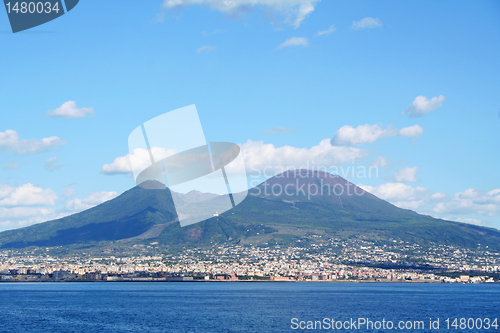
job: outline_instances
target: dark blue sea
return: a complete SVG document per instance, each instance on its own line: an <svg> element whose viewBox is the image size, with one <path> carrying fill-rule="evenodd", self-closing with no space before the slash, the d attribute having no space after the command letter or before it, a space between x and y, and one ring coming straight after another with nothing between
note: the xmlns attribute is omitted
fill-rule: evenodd
<svg viewBox="0 0 500 333"><path fill-rule="evenodd" d="M317 332L394 332L500 332L500 284L494 284L340 283L280 283L256 282L182 283L0 283L0 332Z"/></svg>

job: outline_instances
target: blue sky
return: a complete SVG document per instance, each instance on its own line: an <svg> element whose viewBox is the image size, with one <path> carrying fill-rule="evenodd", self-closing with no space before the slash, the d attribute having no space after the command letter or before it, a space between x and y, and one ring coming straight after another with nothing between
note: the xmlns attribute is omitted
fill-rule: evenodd
<svg viewBox="0 0 500 333"><path fill-rule="evenodd" d="M231 8L222 0L152 1L135 5L106 1L82 0L72 11L55 20L21 33L11 34L6 12L0 13L0 230L20 227L81 211L128 190L135 185L123 161L128 152L127 138L131 131L145 121L171 110L196 103L207 141L228 141L241 144L248 169L261 170L267 166L274 172L281 166L299 167L307 163L340 169L378 167L378 176L345 178L394 204L433 216L500 228L500 177L498 173L500 138L500 3L494 1L414 1L398 2L287 0L233 0Z"/></svg>

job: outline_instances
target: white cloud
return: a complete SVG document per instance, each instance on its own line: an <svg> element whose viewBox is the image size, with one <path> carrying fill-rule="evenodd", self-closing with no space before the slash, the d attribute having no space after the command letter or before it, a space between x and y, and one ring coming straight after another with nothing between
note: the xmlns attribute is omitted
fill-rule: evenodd
<svg viewBox="0 0 500 333"><path fill-rule="evenodd" d="M116 198L119 194L113 191L111 192L94 192L90 194L87 198L83 199L76 198L67 202L66 202L65 206L66 210L73 211L81 211L89 209L97 205L112 199Z"/></svg>
<svg viewBox="0 0 500 333"><path fill-rule="evenodd" d="M367 156L369 152L359 148L331 146L328 139L324 139L316 146L309 149L305 148L299 148L290 146L276 147L272 144L266 144L262 141L255 141L249 140L241 146L247 172L252 174L265 172L265 176L274 176L275 173L284 171L291 168L313 168L324 167L328 168L345 163L351 163L359 160Z"/></svg>
<svg viewBox="0 0 500 333"><path fill-rule="evenodd" d="M245 162L246 168L248 173L261 173L265 168L272 176L277 172L283 171L290 168L310 168L313 166L316 168L320 166L331 167L341 164L355 162L369 155L368 151L363 149L350 147L337 147L331 146L328 139L324 139L316 146L309 149L305 148L299 148L290 146L276 147L272 144L266 144L262 141L255 141L249 140L240 146ZM151 165L150 155L148 151L143 149L136 149L133 154L128 154L124 156L118 157L111 163L103 165L101 169L101 173L109 175L115 175L120 174L132 177L132 164L135 170L141 171ZM153 155L165 158L176 153L174 150L166 150L162 148L152 147ZM226 172L230 172L229 168Z"/></svg>
<svg viewBox="0 0 500 333"><path fill-rule="evenodd" d="M415 125L403 128L400 130L391 127L383 128L379 124L372 125L367 124L361 125L355 128L349 125L346 125L340 128L334 135L331 141L332 145L339 146L350 146L359 145L367 143L372 143L382 138L398 136L405 137L417 137L423 134L423 129L420 125Z"/></svg>
<svg viewBox="0 0 500 333"><path fill-rule="evenodd" d="M407 114L411 117L420 117L432 111L437 109L442 106L442 104L446 98L444 95L436 96L438 97L432 97L430 100L426 97L421 95L417 96L411 104L409 108L402 112L402 114Z"/></svg>
<svg viewBox="0 0 500 333"><path fill-rule="evenodd" d="M54 136L40 140L32 139L26 140L19 140L19 136L17 132L13 130L7 130L4 132L0 132L0 150L10 151L16 154L38 153L53 150L61 146L66 144L66 142L58 137Z"/></svg>
<svg viewBox="0 0 500 333"><path fill-rule="evenodd" d="M362 185L362 188L380 198L388 201L396 206L404 209L417 210L421 213L428 214L429 205L431 205L442 200L446 195L439 193L433 193L428 188L420 187L414 187L401 183L387 183L375 187Z"/></svg>
<svg viewBox="0 0 500 333"><path fill-rule="evenodd" d="M62 212L58 209L47 207L45 206L53 206L58 203L58 197L54 191L50 189L43 189L30 184L26 184L16 188L7 184L0 184L0 215L0 231L10 229L14 229L24 227L38 223L61 218L80 210L87 209L118 196L117 192L97 192L91 193L86 199L75 199L70 201L65 204L65 208L72 212L64 211ZM72 188L66 188L62 190L66 197L72 196L76 194ZM40 207L25 207L27 206L42 206Z"/></svg>
<svg viewBox="0 0 500 333"><path fill-rule="evenodd" d="M489 221L483 221L477 218L480 215L491 217L500 215L500 189L495 189L488 192L475 189L468 189L462 192L457 193L451 197L443 193L437 192L433 192L427 188L421 187L414 187L401 183L387 183L375 187L362 185L360 187L382 199L386 200L395 205L401 208L414 210L419 213L429 215L446 220L474 224L488 225Z"/></svg>
<svg viewBox="0 0 500 333"><path fill-rule="evenodd" d="M11 229L15 229L24 227L39 223L64 217L68 215L68 213L59 213L53 209L49 209L41 207L40 208L24 207L18 207L8 208L0 207L0 231Z"/></svg>
<svg viewBox="0 0 500 333"><path fill-rule="evenodd" d="M57 165L58 159L57 157L53 157L48 159L45 162L44 168L48 171L52 171L57 170L61 168L61 165Z"/></svg>
<svg viewBox="0 0 500 333"><path fill-rule="evenodd" d="M458 218L448 217L450 218L445 218L445 219L458 222L467 223L469 224L480 225L484 223L480 220L471 218Z"/></svg>
<svg viewBox="0 0 500 333"><path fill-rule="evenodd" d="M433 194L432 193L431 198L434 199L438 200L443 199L447 197L447 195L443 193L441 193L437 192Z"/></svg>
<svg viewBox="0 0 500 333"><path fill-rule="evenodd" d="M417 137L421 136L424 132L422 127L419 125L415 125L407 127L400 129L399 131L399 135L403 137Z"/></svg>
<svg viewBox="0 0 500 333"><path fill-rule="evenodd" d="M209 45L206 45L201 47L196 50L197 53L205 52L209 52L217 50L215 49L217 48Z"/></svg>
<svg viewBox="0 0 500 333"><path fill-rule="evenodd" d="M394 180L398 182L415 182L417 181L415 177L415 176L419 170L419 168L417 167L407 167L399 170L394 173Z"/></svg>
<svg viewBox="0 0 500 333"><path fill-rule="evenodd" d="M101 173L111 175L123 174L131 177L133 171L132 166L137 170L141 171L145 169L151 165L151 159L148 150L138 148L134 150L133 154L128 154L124 156L115 158L115 160L111 163L103 165L101 169ZM158 147L152 147L152 154L159 160L175 154L177 152L171 149L167 150Z"/></svg>
<svg viewBox="0 0 500 333"><path fill-rule="evenodd" d="M345 125L341 127L338 131L334 133L332 140L332 145L341 146L345 145L349 146L360 145L366 143L371 143L379 139L386 137L396 136L398 132L396 129L388 128L384 129L377 124L373 125L366 124L364 125L360 125L355 128L349 125Z"/></svg>
<svg viewBox="0 0 500 333"><path fill-rule="evenodd" d="M426 201L424 200L415 200L411 201L399 201L394 203L394 205L400 208L407 209L415 211L422 207L422 206L426 205Z"/></svg>
<svg viewBox="0 0 500 333"><path fill-rule="evenodd" d="M11 194L15 189L14 187L4 183L0 183L0 199L5 197Z"/></svg>
<svg viewBox="0 0 500 333"><path fill-rule="evenodd" d="M69 198L77 195L77 193L73 187L67 187L62 189L63 196L66 198Z"/></svg>
<svg viewBox="0 0 500 333"><path fill-rule="evenodd" d="M296 19L292 24L295 29L299 27L307 16L314 11L315 7L314 6L317 1L313 0L314 1L301 1L303 2L300 6L297 15Z"/></svg>
<svg viewBox="0 0 500 333"><path fill-rule="evenodd" d="M111 163L104 164L101 169L101 173L109 175L124 174L128 176L132 176L132 169L129 158L130 153L126 155L121 157L114 158L116 159ZM145 157L150 158L148 153L147 157L146 155Z"/></svg>
<svg viewBox="0 0 500 333"><path fill-rule="evenodd" d="M489 216L496 216L500 215L500 189L495 189L488 192L476 189L469 189L457 193L450 197L443 193L430 191L428 188L420 187L414 187L401 183L387 183L375 187L361 185L360 187L382 199L386 200L401 208L416 210L420 213L432 215L436 217L452 221L456 221L474 224L478 224L482 222L476 218L478 215Z"/></svg>
<svg viewBox="0 0 500 333"><path fill-rule="evenodd" d="M387 183L374 187L366 187L365 191L366 190L378 197L385 200L396 201L410 201L421 200L425 198L430 193L427 188L419 187L414 187L401 183Z"/></svg>
<svg viewBox="0 0 500 333"><path fill-rule="evenodd" d="M319 32L315 34L315 38L316 37L324 35L328 35L331 34L336 31L335 25L331 25L329 29L322 31Z"/></svg>
<svg viewBox="0 0 500 333"><path fill-rule="evenodd" d="M291 46L305 46L305 47L309 46L309 43L307 38L299 37L292 37L281 44L276 48L279 49L280 49Z"/></svg>
<svg viewBox="0 0 500 333"><path fill-rule="evenodd" d="M269 129L264 130L263 133L268 134L277 134L294 132L298 129L294 127L292 128L288 128L280 126L276 126L275 128Z"/></svg>
<svg viewBox="0 0 500 333"><path fill-rule="evenodd" d="M379 18L366 17L359 21L353 21L352 26L353 29L358 30L358 29L371 28L382 27L382 23Z"/></svg>
<svg viewBox="0 0 500 333"><path fill-rule="evenodd" d="M47 114L52 117L74 118L82 118L94 115L94 110L91 106L90 108L84 107L77 109L75 101L67 101L61 105L61 106L54 110L48 111Z"/></svg>
<svg viewBox="0 0 500 333"><path fill-rule="evenodd" d="M0 232L8 230L22 228L36 223L38 222L32 223L30 218L29 220L19 221L6 220L0 222Z"/></svg>
<svg viewBox="0 0 500 333"><path fill-rule="evenodd" d="M43 189L28 183L17 188L10 188L9 192L0 202L0 206L19 206L50 205L54 205L57 203L58 197L56 193L51 189Z"/></svg>
<svg viewBox="0 0 500 333"><path fill-rule="evenodd" d="M494 216L500 214L500 189L495 189L488 192L476 189L468 189L464 191L456 193L451 199L450 201L438 203L434 208L434 213L447 214L475 214L487 216Z"/></svg>
<svg viewBox="0 0 500 333"><path fill-rule="evenodd" d="M16 207L10 208L0 207L0 219L14 219L30 217L45 216L53 215L55 211L54 209L41 208L23 207Z"/></svg>
<svg viewBox="0 0 500 333"><path fill-rule="evenodd" d="M219 11L229 16L235 17L244 12L249 12L254 7L264 8L268 12L277 12L285 16L285 22L290 24L295 28L299 27L307 16L314 11L316 4L321 0L164 0L162 7L163 10L173 10L192 5L207 5L212 9Z"/></svg>
<svg viewBox="0 0 500 333"><path fill-rule="evenodd" d="M4 170L15 169L19 167L20 165L18 163L14 162L10 162L6 164L1 168Z"/></svg>
<svg viewBox="0 0 500 333"><path fill-rule="evenodd" d="M96 205L116 197L119 194L115 192L97 192L91 193L86 199L75 199L65 203L65 208L72 212L64 211L62 212L58 209L51 208L43 206L53 206L57 204L58 198L54 191L50 189L42 189L31 184L26 184L17 188L11 186L7 184L0 184L0 199L0 231L10 229L15 229L64 217L78 211L90 208ZM75 195L73 188L67 188L62 190L66 197ZM26 207L31 205L40 207ZM1 207L2 206L13 206L11 207Z"/></svg>
<svg viewBox="0 0 500 333"><path fill-rule="evenodd" d="M371 163L371 167L372 166L379 168L383 168L389 165L385 157L381 156L379 156Z"/></svg>

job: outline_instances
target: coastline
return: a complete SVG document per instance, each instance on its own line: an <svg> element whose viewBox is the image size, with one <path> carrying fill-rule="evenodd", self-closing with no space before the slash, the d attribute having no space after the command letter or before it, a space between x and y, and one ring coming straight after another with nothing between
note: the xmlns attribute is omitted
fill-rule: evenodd
<svg viewBox="0 0 500 333"><path fill-rule="evenodd" d="M33 280L19 280L15 279L7 280L0 280L0 284L7 283L135 283L173 283L226 283L234 282L239 283L342 283L350 283L373 284L392 284L396 283L407 284L500 284L500 282L483 282L479 283L475 282L447 282L443 280L390 280L386 281L382 280L342 280L318 281L276 280L222 280L212 279L208 280L200 279L185 279L187 280L176 278L169 279L163 278L152 279L130 278L126 278L121 280L80 280L76 279L62 280L45 279Z"/></svg>

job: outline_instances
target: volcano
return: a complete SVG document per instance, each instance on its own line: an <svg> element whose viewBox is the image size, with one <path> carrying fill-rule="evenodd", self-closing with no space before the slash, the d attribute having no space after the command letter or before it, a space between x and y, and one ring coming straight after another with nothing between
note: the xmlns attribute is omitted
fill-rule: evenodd
<svg viewBox="0 0 500 333"><path fill-rule="evenodd" d="M438 219L394 206L339 176L320 171L302 170L292 170L278 175L249 190L247 198L233 209L199 223L182 228L179 224L172 196L177 196L176 201L190 204L195 200L205 200L205 205L218 198L216 194L193 192L182 194L173 192L159 183L141 187L137 186L125 192L116 198L85 211L69 216L20 229L0 232L0 248L23 248L33 246L67 246L76 244L90 246L112 242L120 242L124 244L146 244L154 242L168 246L210 246L215 243L256 244L288 244L305 235L319 234L340 239L358 237L369 240L400 241L416 243L422 245L436 244L475 248L480 244L494 250L500 249L500 230Z"/></svg>

